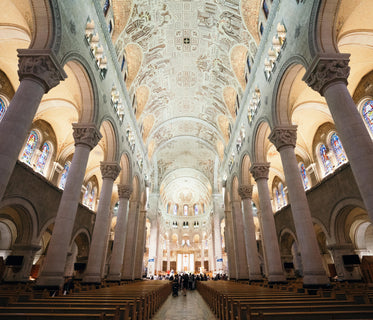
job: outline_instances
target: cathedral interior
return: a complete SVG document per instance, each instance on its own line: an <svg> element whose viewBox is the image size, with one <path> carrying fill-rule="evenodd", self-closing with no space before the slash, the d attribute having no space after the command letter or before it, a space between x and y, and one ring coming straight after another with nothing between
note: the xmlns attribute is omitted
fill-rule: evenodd
<svg viewBox="0 0 373 320"><path fill-rule="evenodd" d="M68 276L84 283L141 279L179 273L225 274L232 280L280 283L296 278L305 286L326 286L332 281L373 281L373 21L367 13L373 11L373 0L94 0L90 1L58 0L0 0L0 277L3 282L27 283L31 281L40 287L61 287Z"/></svg>

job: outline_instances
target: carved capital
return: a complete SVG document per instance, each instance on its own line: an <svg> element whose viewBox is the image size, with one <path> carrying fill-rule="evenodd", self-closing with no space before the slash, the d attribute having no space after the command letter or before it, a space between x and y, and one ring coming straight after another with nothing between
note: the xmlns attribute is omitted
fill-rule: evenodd
<svg viewBox="0 0 373 320"><path fill-rule="evenodd" d="M296 125L293 125L289 126L279 126L274 128L268 138L274 144L277 149L278 150L279 150L283 147L287 146L291 146L295 147L296 145L297 133L297 127Z"/></svg>
<svg viewBox="0 0 373 320"><path fill-rule="evenodd" d="M133 191L131 186L129 185L117 185L118 189L118 194L119 198L124 198L129 199L132 192Z"/></svg>
<svg viewBox="0 0 373 320"><path fill-rule="evenodd" d="M117 178L121 169L118 163L114 162L100 162L100 168L102 176L103 179L108 178L114 180Z"/></svg>
<svg viewBox="0 0 373 320"><path fill-rule="evenodd" d="M73 136L75 141L75 145L82 144L89 146L91 150L92 149L97 145L99 141L102 137L101 133L97 129L96 125L92 124L86 124L74 123L73 126Z"/></svg>
<svg viewBox="0 0 373 320"><path fill-rule="evenodd" d="M251 166L250 171L256 181L260 179L268 179L269 170L270 166L270 163L255 163Z"/></svg>
<svg viewBox="0 0 373 320"><path fill-rule="evenodd" d="M43 86L46 93L51 89L59 84L60 81L64 80L67 76L62 67L61 67L54 54L51 50L18 49L19 64L18 65L18 72L19 80L21 81L24 79L32 79L38 81Z"/></svg>
<svg viewBox="0 0 373 320"><path fill-rule="evenodd" d="M314 90L318 92L322 95L324 95L325 89L331 84L335 82L344 82L347 86L347 79L349 75L350 71L350 67L348 66L349 60L349 54L340 54L337 53L333 54L319 54L315 57L303 78L304 81Z"/></svg>
<svg viewBox="0 0 373 320"><path fill-rule="evenodd" d="M252 199L252 193L253 187L250 185L242 185L238 188L238 192L242 200L247 199Z"/></svg>

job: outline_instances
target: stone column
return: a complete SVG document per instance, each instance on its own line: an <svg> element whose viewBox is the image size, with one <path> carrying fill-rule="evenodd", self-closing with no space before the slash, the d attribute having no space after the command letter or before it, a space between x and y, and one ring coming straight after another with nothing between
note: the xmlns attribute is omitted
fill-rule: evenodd
<svg viewBox="0 0 373 320"><path fill-rule="evenodd" d="M353 100L347 88L347 79L349 75L350 69L348 65L349 59L349 54L344 54L334 53L328 54L320 53L314 59L303 78L310 87L325 97L327 103L340 138L346 153L357 184L371 221L373 221L373 198L372 194L373 186L373 143Z"/></svg>
<svg viewBox="0 0 373 320"><path fill-rule="evenodd" d="M143 270L143 261L145 249L146 233L146 210L140 210L139 217L137 241L136 250L136 258L134 274L135 274L135 279L140 279L142 278Z"/></svg>
<svg viewBox="0 0 373 320"><path fill-rule="evenodd" d="M0 149L0 201L3 196L18 157L27 136L28 132L41 100L44 94L54 87L58 85L60 81L67 77L54 54L50 49L41 50L25 49L18 49L19 65L18 73L20 84L0 124L0 137L7 137L1 140Z"/></svg>
<svg viewBox="0 0 373 320"><path fill-rule="evenodd" d="M216 265L216 271L218 272L222 272L223 270L223 264L222 245L222 241L221 228L220 213L223 209L223 205L222 198L221 194L214 194L213 197L214 200L213 205L213 237L214 257L214 261Z"/></svg>
<svg viewBox="0 0 373 320"><path fill-rule="evenodd" d="M106 280L113 281L121 281L121 272L123 264L124 249L125 245L127 223L128 203L132 190L131 185L118 185L118 191L119 203L118 212L113 245L112 255L110 263L109 274Z"/></svg>
<svg viewBox="0 0 373 320"><path fill-rule="evenodd" d="M260 264L259 260L256 240L254 219L253 218L252 203L251 205L252 197L252 186L248 185L241 185L238 191L243 203L243 216L244 234L246 249L246 254L249 267L249 280L259 281L263 279L260 271Z"/></svg>
<svg viewBox="0 0 373 320"><path fill-rule="evenodd" d="M157 256L158 233L158 222L156 216L151 223L150 232L149 245L149 249L148 270L148 275L149 277L154 276L155 272Z"/></svg>
<svg viewBox="0 0 373 320"><path fill-rule="evenodd" d="M228 259L228 264L229 278L232 279L236 279L237 275L236 265L236 261L235 246L233 234L233 223L232 212L227 210L225 212L225 219L226 223L225 230L225 242Z"/></svg>
<svg viewBox="0 0 373 320"><path fill-rule="evenodd" d="M92 238L88 259L88 263L83 278L83 282L88 283L101 283L101 271L106 259L105 260L105 255L107 243L107 232L110 221L110 205L112 196L113 184L115 180L118 176L121 168L117 162L101 162L100 167L103 181L95 223Z"/></svg>
<svg viewBox="0 0 373 320"><path fill-rule="evenodd" d="M201 265L202 271L205 271L204 267L205 253L204 255L205 248L203 236L201 234L201 252L200 250L201 258Z"/></svg>
<svg viewBox="0 0 373 320"><path fill-rule="evenodd" d="M166 240L166 244L167 256L167 269L166 271L170 270L170 240Z"/></svg>
<svg viewBox="0 0 373 320"><path fill-rule="evenodd" d="M53 287L62 286L64 281L63 275L72 234L74 224L80 197L81 189L87 164L90 151L95 147L102 136L94 124L73 124L73 134L75 141L75 150L63 193L60 202L56 217L52 235L49 245L43 269L40 276L37 281L37 286Z"/></svg>
<svg viewBox="0 0 373 320"><path fill-rule="evenodd" d="M288 190L292 214L295 226L298 242L303 264L303 285L321 285L329 283L325 269L323 267L319 249L312 221L311 214L308 204L307 199L294 150L296 143L297 135L296 126L279 126L273 129L269 137L269 139L276 147L280 154Z"/></svg>
<svg viewBox="0 0 373 320"><path fill-rule="evenodd" d="M208 240L208 256L209 266L208 270L211 271L215 270L214 269L214 263L213 246L213 242L211 236Z"/></svg>
<svg viewBox="0 0 373 320"><path fill-rule="evenodd" d="M134 280L135 255L136 251L138 223L139 214L138 209L139 211L139 202L136 200L131 200L129 204L129 210L126 237L124 255L122 271L122 276L120 277L124 280Z"/></svg>
<svg viewBox="0 0 373 320"><path fill-rule="evenodd" d="M26 244L14 244L12 247L12 255L19 256L23 256L22 264L20 267L16 266L12 267L11 266L7 267L4 279L7 282L30 282L30 274L36 252L41 249L40 245Z"/></svg>
<svg viewBox="0 0 373 320"><path fill-rule="evenodd" d="M268 274L268 282L284 282L285 278L281 262L280 252L274 220L269 191L268 186L269 163L254 163L250 170L257 184L261 211L262 233L264 244L264 248L266 251L266 262Z"/></svg>
<svg viewBox="0 0 373 320"><path fill-rule="evenodd" d="M236 268L237 272L236 279L239 280L249 280L249 273L247 259L246 255L245 240L242 209L240 199L232 200L232 208L234 228L234 240L236 260Z"/></svg>

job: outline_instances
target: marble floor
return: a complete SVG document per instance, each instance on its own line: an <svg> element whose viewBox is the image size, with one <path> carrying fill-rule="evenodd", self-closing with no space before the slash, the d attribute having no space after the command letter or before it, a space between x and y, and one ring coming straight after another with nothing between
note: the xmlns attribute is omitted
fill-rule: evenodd
<svg viewBox="0 0 373 320"><path fill-rule="evenodd" d="M179 295L177 297L173 297L171 294L152 319L153 320L216 320L216 318L208 306L199 293L195 290L191 291L187 291L186 296L183 296L181 291L179 291Z"/></svg>

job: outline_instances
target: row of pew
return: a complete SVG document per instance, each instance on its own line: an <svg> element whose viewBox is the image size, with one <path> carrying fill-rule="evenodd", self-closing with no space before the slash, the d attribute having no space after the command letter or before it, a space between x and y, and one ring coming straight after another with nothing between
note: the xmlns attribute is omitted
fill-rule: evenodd
<svg viewBox="0 0 373 320"><path fill-rule="evenodd" d="M206 282L199 282L197 288L199 292L219 320L301 320L311 320L368 319L373 319L373 305L368 293L364 288L357 288L349 291L333 290L306 291L289 289L291 286L282 285L276 288L265 286L254 285L239 283L232 281L210 281Z"/></svg>
<svg viewBox="0 0 373 320"><path fill-rule="evenodd" d="M106 287L87 291L82 291L65 295L50 296L49 295L40 298L30 297L30 299L24 298L27 295L18 295L18 299L9 301L6 305L0 306L0 319L13 320L31 320L42 319L55 320L59 319L74 320L146 320L151 318L170 294L171 290L171 283L164 281L138 281L133 283Z"/></svg>

